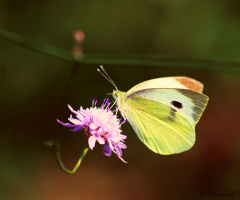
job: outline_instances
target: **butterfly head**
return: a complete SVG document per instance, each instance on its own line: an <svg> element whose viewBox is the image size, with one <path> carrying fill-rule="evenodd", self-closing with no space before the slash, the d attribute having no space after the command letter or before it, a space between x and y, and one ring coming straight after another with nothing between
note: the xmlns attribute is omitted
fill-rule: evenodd
<svg viewBox="0 0 240 200"><path fill-rule="evenodd" d="M126 102L126 93L118 90L113 90L112 95L115 100L117 100L117 104L119 105L122 104L120 105L124 104L125 100Z"/></svg>
<svg viewBox="0 0 240 200"><path fill-rule="evenodd" d="M113 90L112 95L114 99L117 99L119 96L119 90Z"/></svg>

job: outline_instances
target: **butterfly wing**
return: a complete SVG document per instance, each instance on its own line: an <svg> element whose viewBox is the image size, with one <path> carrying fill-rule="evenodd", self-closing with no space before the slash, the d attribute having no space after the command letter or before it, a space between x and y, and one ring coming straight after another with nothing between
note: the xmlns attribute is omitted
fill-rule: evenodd
<svg viewBox="0 0 240 200"><path fill-rule="evenodd" d="M179 112L184 117L188 120L193 127L196 125L200 118L208 102L208 98L206 95L196 92L192 90L184 89L176 89L154 88L152 89L146 89L138 91L129 95L127 95L127 100L129 100L133 97L138 97L143 99L150 100L161 103ZM159 112L159 115L161 115L161 112Z"/></svg>
<svg viewBox="0 0 240 200"><path fill-rule="evenodd" d="M126 93L118 91L112 96L118 100L117 103L122 114L130 123L140 139L148 148L157 153L166 155L183 152L191 148L195 141L195 126L199 120L208 102L208 97L202 93L203 88L203 84L193 79L186 77L169 77L165 78L154 79L140 83L132 88Z"/></svg>
<svg viewBox="0 0 240 200"><path fill-rule="evenodd" d="M175 110L170 107L158 102L138 97L132 97L127 99L127 103L128 109L126 109L124 114L142 142L150 149L154 152L157 153L166 155L183 152L191 148L195 141L195 133L194 128L189 122L182 114Z"/></svg>

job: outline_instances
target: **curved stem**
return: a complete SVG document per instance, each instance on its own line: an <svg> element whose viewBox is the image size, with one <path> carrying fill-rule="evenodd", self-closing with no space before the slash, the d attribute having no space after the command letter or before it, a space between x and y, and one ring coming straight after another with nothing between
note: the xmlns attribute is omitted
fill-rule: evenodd
<svg viewBox="0 0 240 200"><path fill-rule="evenodd" d="M165 55L117 55L107 54L109 55L101 54L84 54L77 58L74 58L73 53L69 51L61 49L29 39L21 36L2 29L0 29L0 38L5 39L28 49L65 60L70 61L75 61L81 63L91 64L95 64L100 65L98 63L111 65L116 64L124 66L134 65L137 66L150 66L160 68L164 68L169 67L177 69L185 69L202 70L219 72L223 73L240 74L240 58L231 58L213 57L199 58Z"/></svg>
<svg viewBox="0 0 240 200"><path fill-rule="evenodd" d="M60 166L63 171L69 174L74 174L76 172L80 165L82 161L89 149L89 147L85 147L78 161L73 169L74 170L68 170L64 165L61 158L60 149L60 144L58 141L55 146L56 150L54 151L56 151L56 155L58 162Z"/></svg>

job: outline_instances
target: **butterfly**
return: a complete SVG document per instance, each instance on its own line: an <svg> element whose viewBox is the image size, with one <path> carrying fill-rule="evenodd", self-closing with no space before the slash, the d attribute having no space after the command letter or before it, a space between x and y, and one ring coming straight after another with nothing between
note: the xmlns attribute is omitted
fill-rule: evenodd
<svg viewBox="0 0 240 200"><path fill-rule="evenodd" d="M189 150L194 145L196 138L195 127L207 105L209 99L207 95L202 94L203 88L203 84L197 80L187 77L182 76L176 77L168 77L152 79L139 83L126 92L119 91L115 84L101 65L104 74L99 71L106 79L112 83L116 90L113 90L112 96L116 101L118 107L124 119L128 121L136 133L139 139L152 151L159 154L167 155L179 153Z"/></svg>

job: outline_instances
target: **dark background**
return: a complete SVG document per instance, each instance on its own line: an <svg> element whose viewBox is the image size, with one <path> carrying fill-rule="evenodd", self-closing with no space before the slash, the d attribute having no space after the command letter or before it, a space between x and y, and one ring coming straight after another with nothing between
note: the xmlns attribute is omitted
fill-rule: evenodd
<svg viewBox="0 0 240 200"><path fill-rule="evenodd" d="M74 63L25 49L7 41L0 39L0 117L1 122L0 135L0 199L13 200L43 200L63 200L144 199L156 200L161 199L240 199L240 132L239 128L240 118L240 87L239 74L212 72L208 70L185 69L177 69L161 66L157 67L124 65L108 65L104 66L120 90L126 91L139 82L158 77L182 75L189 76L203 82L205 87L204 93L210 97L209 103L200 121L196 127L196 143L191 150L177 155L165 156L154 154L140 142L128 123L122 126L123 134L128 136L126 141L127 149L123 151L123 157L129 164L125 164L114 155L107 157L103 155L101 146L97 146L94 151L90 150L76 174L70 175L61 170L52 151L44 145L44 141L54 139L57 133L65 133L63 139L63 161L69 169L73 167L81 153L83 132L73 134L56 122L57 118L65 122L71 113L67 108L68 102L74 109L90 107L93 98L98 98L100 94L110 92L113 88L96 70L100 64L80 64L71 76ZM78 29L84 30L86 37L83 48L84 53L107 54L157 54L204 58L215 57L240 60L240 5L238 0L204 0L200 1L186 0L139 0L125 1L89 0L67 1L45 0L39 1L21 0L0 0L0 28L5 29L31 39L71 51L74 45L73 32ZM219 195L229 195L229 197L219 197Z"/></svg>

